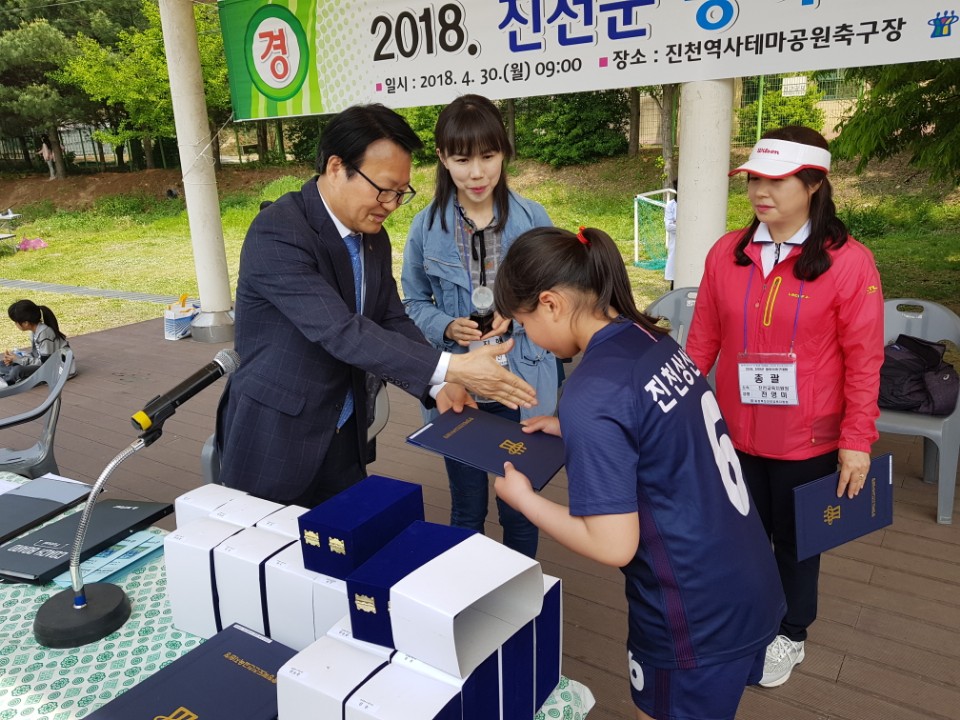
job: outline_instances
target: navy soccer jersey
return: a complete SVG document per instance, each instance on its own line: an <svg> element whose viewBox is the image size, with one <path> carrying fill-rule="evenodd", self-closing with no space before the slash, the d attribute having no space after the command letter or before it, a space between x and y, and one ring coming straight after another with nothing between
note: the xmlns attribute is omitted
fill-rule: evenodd
<svg viewBox="0 0 960 720"><path fill-rule="evenodd" d="M724 662L756 652L774 638L786 608L773 554L740 472L739 463L710 386L676 342L666 335L655 335L628 321L613 322L595 334L562 393L559 415L565 445L571 514L578 516L639 513L640 544L634 559L623 569L629 606L629 649L639 660L664 669L688 669Z"/></svg>

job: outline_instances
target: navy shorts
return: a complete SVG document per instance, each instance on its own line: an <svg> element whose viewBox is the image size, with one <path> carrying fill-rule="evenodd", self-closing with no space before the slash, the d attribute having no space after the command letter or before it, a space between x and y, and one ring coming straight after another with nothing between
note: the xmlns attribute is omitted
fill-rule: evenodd
<svg viewBox="0 0 960 720"><path fill-rule="evenodd" d="M762 675L766 649L764 646L755 654L724 663L688 670L662 669L638 662L628 650L628 663L633 703L642 711L656 720L734 720L745 686L758 683Z"/></svg>

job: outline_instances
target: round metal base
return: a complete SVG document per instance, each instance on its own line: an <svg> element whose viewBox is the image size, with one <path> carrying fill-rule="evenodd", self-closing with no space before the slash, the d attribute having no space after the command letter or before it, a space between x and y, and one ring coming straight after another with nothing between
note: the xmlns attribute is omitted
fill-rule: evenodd
<svg viewBox="0 0 960 720"><path fill-rule="evenodd" d="M73 648L100 640L121 627L131 615L131 605L123 590L109 583L96 583L84 586L87 604L83 609L75 609L73 605L75 594L71 587L47 599L38 611L34 623L34 633L38 644L52 648Z"/></svg>
<svg viewBox="0 0 960 720"><path fill-rule="evenodd" d="M233 314L229 311L219 312L202 311L191 323L191 334L193 339L200 342L213 343L229 342L234 340L235 335Z"/></svg>

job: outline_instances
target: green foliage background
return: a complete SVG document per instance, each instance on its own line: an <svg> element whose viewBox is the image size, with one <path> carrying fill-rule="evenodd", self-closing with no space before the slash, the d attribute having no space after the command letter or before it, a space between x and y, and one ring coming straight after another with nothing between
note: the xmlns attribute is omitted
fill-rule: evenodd
<svg viewBox="0 0 960 720"><path fill-rule="evenodd" d="M184 292L196 297L198 291L189 228L183 199L168 200L140 195L104 197L88 210L65 212L46 201L19 208L25 217L17 235L45 238L48 249L0 257L0 277L177 296ZM853 162L840 162L832 174L838 206L853 234L870 248L878 261L886 297L921 297L944 303L960 313L960 205L950 184L929 184L924 176L905 181L902 163L889 164L869 178L855 175ZM519 160L511 167L510 182L515 190L544 204L555 225L570 228L586 225L605 229L618 244L639 304L642 308L668 289L661 272L633 266L633 195L660 187L659 152L649 149L633 160L620 157L562 169L531 160ZM68 336L160 317L163 307L152 303L107 300L65 294L29 293L31 298L52 308ZM222 195L220 202L230 283L234 288L242 240L262 200L272 200L299 187L313 173L312 164L292 167L290 175L253 190ZM429 202L433 192L434 164L414 168L412 182L420 191L414 202L397 210L386 222L393 244L394 274L398 278L407 231L413 216ZM732 179L727 218L730 229L747 225L752 215L742 179ZM24 345L25 337L9 323L0 323L0 348ZM21 290L0 289L0 309L25 295ZM742 160L742 153L731 159L731 164ZM648 257L641 245L640 259Z"/></svg>

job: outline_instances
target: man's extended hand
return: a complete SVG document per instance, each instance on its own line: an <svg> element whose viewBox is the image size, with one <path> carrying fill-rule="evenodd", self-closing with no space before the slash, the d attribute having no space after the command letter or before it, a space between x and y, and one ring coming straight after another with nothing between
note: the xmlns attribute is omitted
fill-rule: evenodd
<svg viewBox="0 0 960 720"><path fill-rule="evenodd" d="M529 408L536 404L536 395L533 387L501 366L495 356L509 352L515 340L511 339L502 344L485 346L464 354L455 354L451 356L445 379L449 382L459 383L479 396L499 402L512 409L521 407Z"/></svg>

